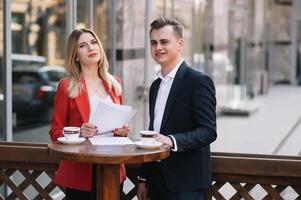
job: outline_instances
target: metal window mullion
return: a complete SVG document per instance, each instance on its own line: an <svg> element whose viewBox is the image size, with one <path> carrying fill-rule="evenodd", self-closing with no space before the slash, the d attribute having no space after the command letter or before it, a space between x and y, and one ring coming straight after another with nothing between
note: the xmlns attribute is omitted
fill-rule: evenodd
<svg viewBox="0 0 301 200"><path fill-rule="evenodd" d="M294 0L292 5L292 9L291 16L292 17L291 24L291 46L291 59L290 78L290 82L294 84L298 83L297 82L297 78L299 78L300 77L296 77L297 73L296 66L297 68L297 64L296 59L297 59L298 43L297 37L298 31L297 27L298 28L297 24L298 20L297 18L298 8L300 2L296 0Z"/></svg>
<svg viewBox="0 0 301 200"><path fill-rule="evenodd" d="M3 43L3 58L4 70L3 75L4 75L3 79L4 101L4 118L3 123L4 140L7 141L12 141L12 65L11 56L12 52L11 27L11 15L10 0L4 0L3 9L3 20L4 18L3 29L4 36Z"/></svg>
<svg viewBox="0 0 301 200"><path fill-rule="evenodd" d="M116 8L116 0L112 0L112 10L111 14L112 20L111 28L112 38L112 45L111 56L111 60L112 66L110 67L112 75L116 73L116 60L117 54L116 56L117 47L116 30L116 21L117 17Z"/></svg>
<svg viewBox="0 0 301 200"><path fill-rule="evenodd" d="M93 21L94 11L94 0L89 0L88 3L88 28L93 29L93 25L94 19Z"/></svg>
<svg viewBox="0 0 301 200"><path fill-rule="evenodd" d="M77 0L67 0L67 10L66 14L67 22L67 29L66 34L67 32L67 38L71 32L75 29L77 21Z"/></svg>
<svg viewBox="0 0 301 200"><path fill-rule="evenodd" d="M152 1L145 0L145 32L144 36L145 40L144 42L145 52L144 58L145 56L144 63L144 75L143 90L147 90L149 85L150 85L151 80L150 79L150 75L154 73L151 64L150 41L149 43L149 30L150 30L149 26L153 17L154 6L154 2ZM148 112L149 114L148 107L148 98L145 97L143 103L144 104L143 109L143 118L144 116L143 123L143 128L146 129L148 128L148 116L149 118Z"/></svg>

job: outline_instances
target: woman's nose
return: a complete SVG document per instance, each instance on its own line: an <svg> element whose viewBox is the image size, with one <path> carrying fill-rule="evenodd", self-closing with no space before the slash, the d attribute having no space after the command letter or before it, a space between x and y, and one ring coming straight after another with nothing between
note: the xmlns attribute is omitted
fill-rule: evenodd
<svg viewBox="0 0 301 200"><path fill-rule="evenodd" d="M94 45L88 44L88 50L90 51L94 49L93 46Z"/></svg>

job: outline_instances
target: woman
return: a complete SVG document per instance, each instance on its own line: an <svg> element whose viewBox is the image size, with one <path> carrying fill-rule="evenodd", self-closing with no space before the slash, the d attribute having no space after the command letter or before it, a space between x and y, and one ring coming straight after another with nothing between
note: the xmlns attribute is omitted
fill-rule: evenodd
<svg viewBox="0 0 301 200"><path fill-rule="evenodd" d="M54 109L51 124L50 136L52 141L56 141L58 138L63 136L63 127L70 126L74 126L81 127L81 136L86 138L94 136L101 127L96 127L95 125L88 123L98 101L102 100L110 101L118 104L122 104L121 87L120 82L108 72L108 62L103 48L98 38L93 31L86 29L76 29L69 35L67 46L67 59L66 66L68 74L67 78L63 79L59 83L54 102ZM54 180L56 184L66 187L66 193L67 199L95 199L96 195L95 188L95 171L92 164L69 161L61 161ZM129 129L127 125L113 131L116 136L127 136ZM122 183L126 177L124 165L120 165L120 182Z"/></svg>

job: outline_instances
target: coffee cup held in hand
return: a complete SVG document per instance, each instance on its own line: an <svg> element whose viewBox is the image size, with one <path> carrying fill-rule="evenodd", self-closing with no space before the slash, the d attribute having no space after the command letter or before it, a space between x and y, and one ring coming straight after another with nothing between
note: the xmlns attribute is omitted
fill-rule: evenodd
<svg viewBox="0 0 301 200"><path fill-rule="evenodd" d="M67 141L75 141L79 139L80 131L80 127L64 127L63 130L64 136Z"/></svg>
<svg viewBox="0 0 301 200"><path fill-rule="evenodd" d="M154 145L156 141L156 137L158 134L158 132L154 131L140 131L141 141L143 145Z"/></svg>

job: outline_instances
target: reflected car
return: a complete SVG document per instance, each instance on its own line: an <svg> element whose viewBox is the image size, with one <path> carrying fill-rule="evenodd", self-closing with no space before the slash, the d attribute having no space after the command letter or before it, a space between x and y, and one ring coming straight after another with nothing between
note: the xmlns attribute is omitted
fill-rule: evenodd
<svg viewBox="0 0 301 200"><path fill-rule="evenodd" d="M46 65L48 66L37 67L33 67L19 68L17 67L13 68L12 72L13 86L12 84L13 106L13 112L16 113L17 120L17 124L22 124L29 121L32 122L49 122L53 104L54 97L59 80L66 76L66 72L64 66L52 65Z"/></svg>

